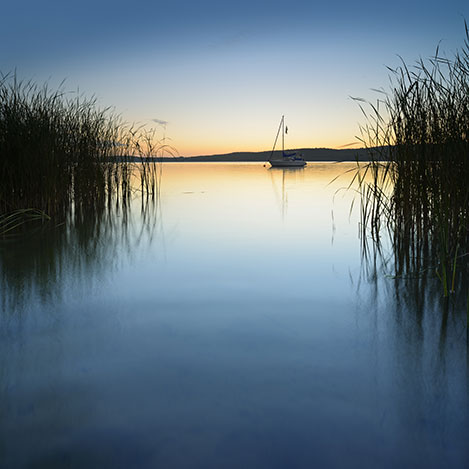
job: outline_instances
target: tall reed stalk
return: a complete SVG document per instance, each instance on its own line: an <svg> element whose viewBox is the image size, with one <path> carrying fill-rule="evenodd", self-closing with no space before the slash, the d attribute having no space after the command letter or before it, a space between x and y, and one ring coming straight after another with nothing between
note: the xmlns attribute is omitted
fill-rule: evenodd
<svg viewBox="0 0 469 469"><path fill-rule="evenodd" d="M410 68L404 61L397 69L391 69L391 91L371 107L371 112L365 112L365 107L360 103L368 119L362 130L362 141L369 148L371 161L357 175L361 183L361 211L363 239L371 236L375 246L379 245L383 228L389 232L393 245L395 272L397 276L418 275L431 271L440 279L444 297L459 289L469 288L467 263L469 252L469 31L465 22L465 37L462 49L451 58L444 57L437 48L434 57L420 61Z"/></svg>

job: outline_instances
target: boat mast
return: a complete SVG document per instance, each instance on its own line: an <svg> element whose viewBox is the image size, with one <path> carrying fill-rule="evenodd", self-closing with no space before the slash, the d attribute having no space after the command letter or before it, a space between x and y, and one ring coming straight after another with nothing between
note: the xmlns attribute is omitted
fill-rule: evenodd
<svg viewBox="0 0 469 469"><path fill-rule="evenodd" d="M269 162L272 158L273 154L275 150L276 144L278 140L278 137L283 125L284 116L282 116L281 122L280 122L276 136L274 143L269 159ZM282 141L282 158L283 156L283 140ZM283 135L282 134L282 139L283 139Z"/></svg>
<svg viewBox="0 0 469 469"><path fill-rule="evenodd" d="M282 157L284 157L284 137L285 133L284 122L284 115L282 115Z"/></svg>

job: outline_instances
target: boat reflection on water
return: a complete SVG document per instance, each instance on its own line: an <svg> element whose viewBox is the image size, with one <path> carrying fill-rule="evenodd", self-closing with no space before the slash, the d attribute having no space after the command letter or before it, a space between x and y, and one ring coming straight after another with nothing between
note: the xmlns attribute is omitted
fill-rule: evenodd
<svg viewBox="0 0 469 469"><path fill-rule="evenodd" d="M288 208L288 189L294 187L300 178L304 181L304 165L297 167L277 167L273 166L268 170L271 177L273 190L279 205L281 206L282 220L285 216Z"/></svg>

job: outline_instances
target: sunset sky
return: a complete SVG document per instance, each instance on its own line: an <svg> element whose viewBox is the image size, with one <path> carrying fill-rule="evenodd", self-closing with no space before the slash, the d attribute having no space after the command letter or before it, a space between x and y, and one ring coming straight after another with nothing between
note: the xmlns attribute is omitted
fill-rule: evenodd
<svg viewBox="0 0 469 469"><path fill-rule="evenodd" d="M464 18L469 19L469 4L467 0L429 1L358 2L332 1L250 1L226 2L210 0L190 1L144 2L84 0L79 2L25 0L3 4L0 19L0 70L5 73L16 69L18 77L56 86L65 78L65 90L79 90L87 96L96 95L101 107L114 106L126 121L157 126L161 136L166 135L182 156L270 149L281 115L285 114L289 131L287 147L338 147L355 142L363 117L352 96L373 100L378 96L371 88L388 88L387 65L393 67L399 64L398 54L410 63L419 58L430 56L438 45L449 55L462 45L464 38Z"/></svg>

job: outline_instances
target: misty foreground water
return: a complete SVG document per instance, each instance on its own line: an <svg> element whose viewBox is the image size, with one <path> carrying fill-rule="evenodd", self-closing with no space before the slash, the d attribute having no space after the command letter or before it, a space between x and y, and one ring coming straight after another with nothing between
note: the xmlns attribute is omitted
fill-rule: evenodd
<svg viewBox="0 0 469 469"><path fill-rule="evenodd" d="M269 169L260 164L164 164L159 199L145 205L136 197L129 213L120 209L92 217L70 229L66 226L34 232L24 238L2 243L0 252L0 467L224 468L399 467L467 467L469 463L469 373L464 310L442 308L441 292L410 287L361 257L357 209L349 213L354 191L337 190L348 185L349 175L328 183L354 165L316 163L299 170Z"/></svg>

